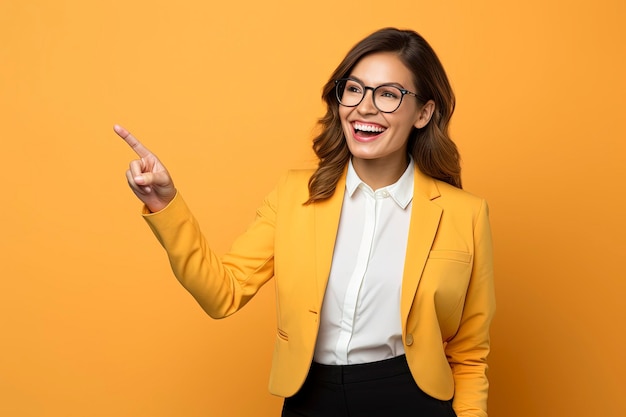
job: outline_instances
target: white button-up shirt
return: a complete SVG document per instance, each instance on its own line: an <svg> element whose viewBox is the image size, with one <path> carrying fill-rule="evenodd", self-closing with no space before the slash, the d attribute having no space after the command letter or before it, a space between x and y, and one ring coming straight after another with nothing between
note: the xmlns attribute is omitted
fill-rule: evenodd
<svg viewBox="0 0 626 417"><path fill-rule="evenodd" d="M414 164L411 160L405 172L396 183L374 191L360 179L350 161L346 179L346 187L329 279L323 303L320 326L314 357L315 362L332 365L367 363L392 358L403 354L400 308L401 289L413 195L414 173Z"/></svg>

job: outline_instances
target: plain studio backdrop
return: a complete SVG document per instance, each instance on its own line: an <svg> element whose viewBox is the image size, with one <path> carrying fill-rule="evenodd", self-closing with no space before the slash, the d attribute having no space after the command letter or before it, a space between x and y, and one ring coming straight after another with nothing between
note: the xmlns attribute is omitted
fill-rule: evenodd
<svg viewBox="0 0 626 417"><path fill-rule="evenodd" d="M256 208L286 169L312 167L316 162L310 147L317 118L323 115L320 89L349 48L370 32L387 25L418 30L433 45L447 70L458 98L451 132L463 156L464 188L489 200L494 237L498 310L492 330L490 416L625 416L625 361L626 155L626 4L623 0L573 1L329 1L158 1L0 0L0 197L0 415L15 417L123 417L278 416L282 401L268 394L267 385L275 328L273 283L240 313L223 321L210 320L171 275L166 256L139 215L141 206L127 188L124 172L134 153L111 130L114 123L123 124L164 160L215 250L221 254L254 217Z"/></svg>

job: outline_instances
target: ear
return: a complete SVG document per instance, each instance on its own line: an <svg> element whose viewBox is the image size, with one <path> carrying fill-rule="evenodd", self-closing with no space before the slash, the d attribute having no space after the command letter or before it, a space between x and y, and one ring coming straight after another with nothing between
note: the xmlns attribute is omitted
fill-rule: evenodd
<svg viewBox="0 0 626 417"><path fill-rule="evenodd" d="M418 111L416 120L413 127L420 129L428 124L432 116L435 109L435 104L433 100L430 100L424 104Z"/></svg>

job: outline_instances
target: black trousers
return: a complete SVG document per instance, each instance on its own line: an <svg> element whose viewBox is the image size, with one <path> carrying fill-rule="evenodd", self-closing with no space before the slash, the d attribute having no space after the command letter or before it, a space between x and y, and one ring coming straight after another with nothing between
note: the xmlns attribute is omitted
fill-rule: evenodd
<svg viewBox="0 0 626 417"><path fill-rule="evenodd" d="M365 364L340 366L324 365L313 363L308 376L302 388L294 396L285 399L281 417L433 417L457 417L452 408L452 401L442 401L429 396L418 387L411 375L405 355L391 359Z"/></svg>

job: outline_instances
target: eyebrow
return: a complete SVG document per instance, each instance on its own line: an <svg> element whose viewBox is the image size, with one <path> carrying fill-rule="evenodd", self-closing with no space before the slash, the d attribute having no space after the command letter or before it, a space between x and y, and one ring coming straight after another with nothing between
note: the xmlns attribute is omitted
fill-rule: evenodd
<svg viewBox="0 0 626 417"><path fill-rule="evenodd" d="M395 82L387 82L380 84L375 87L382 86L394 86L398 87L402 89L406 89L405 88L402 84ZM366 84L364 81L357 77L353 75L349 75L349 78L351 78L357 81L358 81L364 85Z"/></svg>

